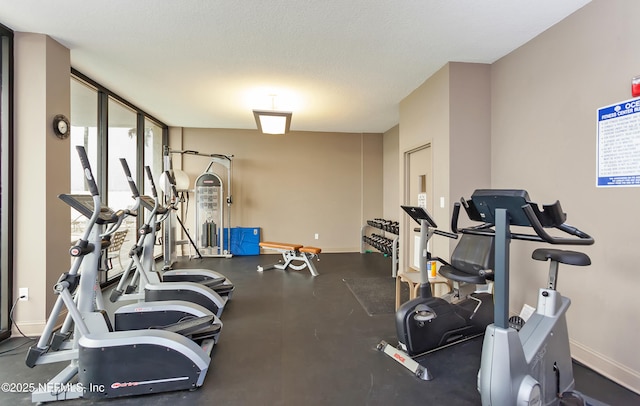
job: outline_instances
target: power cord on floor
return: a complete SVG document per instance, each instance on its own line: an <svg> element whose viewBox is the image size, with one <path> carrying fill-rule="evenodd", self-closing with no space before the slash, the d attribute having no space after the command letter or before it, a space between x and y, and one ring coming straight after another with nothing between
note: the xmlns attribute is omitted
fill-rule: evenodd
<svg viewBox="0 0 640 406"><path fill-rule="evenodd" d="M11 324L15 326L17 330L22 336L29 340L15 347L6 350L0 351L0 356L12 355L8 353L10 353L26 345L35 340L35 338L29 337L23 333L13 318L13 313L17 304L19 300L27 297L23 295L16 299L13 304L11 308L9 313L9 317Z"/></svg>
<svg viewBox="0 0 640 406"><path fill-rule="evenodd" d="M18 331L23 337L32 340L34 339L25 335L21 330L17 324L13 319L13 313L16 306L19 300L24 298L27 297L23 295L19 297L19 298L15 300L10 310L9 314L9 318L11 322L15 326Z"/></svg>

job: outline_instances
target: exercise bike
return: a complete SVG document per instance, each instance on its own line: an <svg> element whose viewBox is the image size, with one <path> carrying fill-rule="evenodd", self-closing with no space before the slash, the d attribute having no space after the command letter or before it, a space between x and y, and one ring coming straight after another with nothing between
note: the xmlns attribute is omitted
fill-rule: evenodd
<svg viewBox="0 0 640 406"><path fill-rule="evenodd" d="M582 252L543 248L536 249L531 256L536 260L551 261L547 287L539 290L537 309L519 331L510 324L508 315L509 299L509 244L512 239L537 242L544 242L555 245L590 245L595 242L589 235L565 223L566 217L558 201L550 205L544 205L542 212L536 203L532 203L527 192L523 190L495 190L483 189L475 191L464 207L471 218L486 223L481 227L466 232L495 236L495 296L494 323L487 327L484 338L480 369L478 375L478 387L483 405L580 405L600 403L574 390L574 382L567 326L565 315L571 302L556 290L559 263L583 267L591 264L589 257ZM534 234L526 234L511 232L511 225L533 228ZM556 229L570 236L558 237L550 235L545 229Z"/></svg>
<svg viewBox="0 0 640 406"><path fill-rule="evenodd" d="M427 248L427 242L434 234L457 239L459 235L438 230L435 222L426 210L420 207L401 206L410 217L420 224L420 261L419 266L421 275L420 296L402 304L396 313L396 329L398 340L398 348L394 349L384 341L379 344L378 349L383 351L408 368L424 381L432 378L427 369L414 362L408 361L413 357L483 335L487 325L493 321L493 299L490 293L476 291L476 285L485 285L492 279L493 261L493 237L464 234L451 255L451 264L439 257L432 257ZM428 261L437 261L442 264L439 273L454 283L454 290L441 297L433 297L426 270ZM455 229L460 208L455 205L452 223Z"/></svg>

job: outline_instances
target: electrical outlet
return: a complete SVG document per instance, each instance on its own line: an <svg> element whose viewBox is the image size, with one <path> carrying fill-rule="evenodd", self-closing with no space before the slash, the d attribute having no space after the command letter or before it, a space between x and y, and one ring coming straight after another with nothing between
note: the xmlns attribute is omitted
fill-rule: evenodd
<svg viewBox="0 0 640 406"><path fill-rule="evenodd" d="M315 239L318 240L319 238L319 234L317 233L315 233Z"/></svg>
<svg viewBox="0 0 640 406"><path fill-rule="evenodd" d="M18 294L20 299L18 300L23 301L27 301L29 297L28 290L28 288L19 288L19 290Z"/></svg>

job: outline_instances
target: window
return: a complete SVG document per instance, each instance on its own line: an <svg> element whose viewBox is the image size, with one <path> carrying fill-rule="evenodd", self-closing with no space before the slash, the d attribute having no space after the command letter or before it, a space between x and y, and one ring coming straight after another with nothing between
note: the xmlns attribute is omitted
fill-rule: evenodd
<svg viewBox="0 0 640 406"><path fill-rule="evenodd" d="M75 147L80 145L85 147L93 172L98 171L98 130L97 107L98 103L97 90L82 81L71 79L71 131L70 135L71 161L70 172L71 194L88 193L83 174L82 168ZM86 218L70 207L72 241L77 241L82 235Z"/></svg>
<svg viewBox="0 0 640 406"><path fill-rule="evenodd" d="M124 157L130 169L132 177L136 179L138 158L137 149L138 144L137 117L136 112L113 98L109 97L108 103L107 160L107 205L114 210L124 209L132 206L133 202L130 188L119 160ZM136 218L130 216L122 224L118 230L127 231L124 243L124 248L118 251L127 261L122 258L115 260L111 259L108 264L107 280L119 275L123 270L120 264L127 265L128 261L127 253L137 235L137 227Z"/></svg>
<svg viewBox="0 0 640 406"><path fill-rule="evenodd" d="M71 175L72 193L83 193L85 189L82 173L75 149L75 145L85 145L103 202L115 210L131 207L134 202L120 163L120 158L126 159L132 175L136 181L140 190L147 190L145 183L143 165L149 165L157 182L162 170L162 147L166 142L166 126L127 101L72 68L71 87L71 146L72 150ZM129 262L128 253L137 236L137 231L143 220L143 216L127 218L118 231L126 231L123 239L120 233L117 239L122 242L121 249L111 250L105 253L105 266L108 270L100 282L108 282L120 275ZM77 238L83 232L85 219L72 211L71 219L72 235ZM161 254L161 250L156 247L156 255Z"/></svg>
<svg viewBox="0 0 640 406"><path fill-rule="evenodd" d="M144 124L144 166L149 166L154 174L159 174L163 171L162 152L162 127L161 127L150 119L145 119ZM150 194L150 189L148 185L146 185L144 191L145 194Z"/></svg>
<svg viewBox="0 0 640 406"><path fill-rule="evenodd" d="M150 167L152 172L155 176L155 180L158 193L160 193L163 186L160 183L160 175L163 171L162 152L162 128L150 119L146 118L144 121L144 160L143 165ZM156 244L154 247L154 256L158 257L163 254L161 244ZM150 195L151 193L150 187L147 182L144 187L144 193Z"/></svg>
<svg viewBox="0 0 640 406"><path fill-rule="evenodd" d="M13 32L0 24L0 240L1 244L0 251L0 341L9 337L11 325L9 317L10 308L13 298L12 292L13 286L12 282L13 260L12 255L13 249L12 220L13 204L12 165L13 159L12 155L13 145L12 139L13 75Z"/></svg>

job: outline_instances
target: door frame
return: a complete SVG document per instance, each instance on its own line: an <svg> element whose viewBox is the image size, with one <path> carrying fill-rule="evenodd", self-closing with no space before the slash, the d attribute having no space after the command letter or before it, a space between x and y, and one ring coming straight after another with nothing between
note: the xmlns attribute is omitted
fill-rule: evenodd
<svg viewBox="0 0 640 406"><path fill-rule="evenodd" d="M401 228L400 244L401 246L401 254L399 260L400 269L406 269L411 263L410 255L411 253L410 246L413 242L411 229L413 229L411 219L400 209L400 214L402 218L400 222ZM432 147L432 143L428 142L414 147L403 152L403 182L402 205L410 204L411 198L410 194L411 176L410 169L411 155ZM433 157L431 160L431 166L427 175L431 177L431 185L433 180ZM432 196L426 195L429 202L433 203Z"/></svg>

